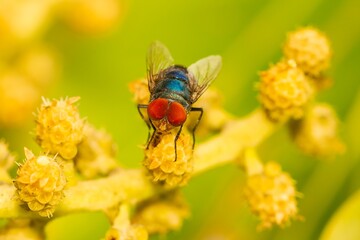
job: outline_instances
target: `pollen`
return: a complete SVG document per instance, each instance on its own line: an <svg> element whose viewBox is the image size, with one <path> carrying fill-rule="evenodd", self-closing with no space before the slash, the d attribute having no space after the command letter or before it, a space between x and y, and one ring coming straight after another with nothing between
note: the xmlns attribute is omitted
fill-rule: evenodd
<svg viewBox="0 0 360 240"><path fill-rule="evenodd" d="M191 138L189 133L184 130L180 135L176 143L177 145L177 157L175 162L175 141L174 143L175 134L169 133L161 136L157 145L156 146L150 145L148 150L146 150L145 155L144 165L149 171L151 175L154 182L161 182L171 186L183 185L186 184L190 177L191 173L193 169L192 152L192 143Z"/></svg>
<svg viewBox="0 0 360 240"><path fill-rule="evenodd" d="M318 76L329 67L332 52L329 41L326 35L317 29L313 27L305 27L297 30L288 34L287 39L284 45L283 50L284 54L287 59L291 59L295 60L299 67L301 69L307 74L314 76Z"/></svg>
<svg viewBox="0 0 360 240"><path fill-rule="evenodd" d="M29 150L25 148L25 152L26 158L25 163L20 166L17 172L17 176L14 182L14 184L17 190L17 196L21 202L25 205L32 211L37 212L40 216L49 217L54 213L56 207L61 201L65 193L63 193L66 183L66 179L62 169L55 159L44 155L41 155L37 157Z"/></svg>
<svg viewBox="0 0 360 240"><path fill-rule="evenodd" d="M78 153L74 160L75 162L75 166L82 175L87 178L92 178L100 176L105 176L112 170L117 167L117 163L115 158L117 151L117 147L112 138L105 130L99 130L90 124L86 123L83 130L84 134L84 138L82 142L78 145Z"/></svg>
<svg viewBox="0 0 360 240"><path fill-rule="evenodd" d="M77 147L83 138L83 130L84 122L80 117L77 107L74 104L80 99L77 97L58 100L54 99L52 101L45 99L38 112L36 118L36 140L43 150L53 154L59 153L64 159L73 159L77 153Z"/></svg>
<svg viewBox="0 0 360 240"><path fill-rule="evenodd" d="M261 80L257 87L259 91L259 100L269 118L276 122L283 122L291 118L297 119L302 117L304 114L304 108L312 97L314 92L313 86L311 84L304 73L299 69L294 61L290 60L288 61L282 61L271 67L266 71L262 72L260 75Z"/></svg>
<svg viewBox="0 0 360 240"><path fill-rule="evenodd" d="M294 141L301 150L306 154L320 158L330 158L336 155L341 154L345 151L345 146L338 135L339 120L334 110L330 105L322 103L317 103L308 110L304 118L295 122L291 126L292 134Z"/></svg>
<svg viewBox="0 0 360 240"><path fill-rule="evenodd" d="M297 200L296 198L298 194L296 191L294 180L286 173L282 171L280 165L274 162L269 162L264 167L263 172L248 176L244 190L244 194L250 208L253 213L258 216L261 222L259 225L259 229L268 229L275 225L283 227L290 223L291 219L299 219L297 204Z"/></svg>

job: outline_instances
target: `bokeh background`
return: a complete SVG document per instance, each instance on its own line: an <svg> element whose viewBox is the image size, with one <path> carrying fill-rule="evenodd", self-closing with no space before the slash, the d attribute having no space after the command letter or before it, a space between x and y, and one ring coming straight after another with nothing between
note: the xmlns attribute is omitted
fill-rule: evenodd
<svg viewBox="0 0 360 240"><path fill-rule="evenodd" d="M22 54L40 49L43 58L35 68L40 80L35 84L39 90L36 101L42 96L49 98L80 96L80 113L96 126L104 128L111 133L117 144L119 151L118 158L123 166L131 168L140 167L143 154L139 146L145 142L148 130L139 116L128 89L129 82L145 76L145 55L150 42L160 40L168 47L177 63L188 65L201 58L211 54L223 55L223 70L213 86L223 92L225 108L234 115L244 116L258 106L254 85L258 80L258 73L281 58L281 48L288 32L302 26L316 26L331 39L334 55L328 75L335 80L333 87L321 93L317 100L329 103L335 108L342 123L341 134L348 147L346 154L328 161L321 161L305 156L293 145L286 129L280 130L260 146L260 154L264 161L273 160L280 162L284 170L290 173L297 183L298 191L304 194L299 201L300 212L307 220L294 223L285 229L275 229L262 232L256 232L257 219L250 213L242 197L243 172L232 165L217 168L194 178L183 190L191 210L191 217L186 220L181 231L150 239L207 239L211 240L244 239L320 239L360 239L360 230L352 232L347 226L360 226L360 198L357 192L360 187L360 141L359 137L360 129L360 1L354 0L221 0L196 1L192 0L175 1L171 0L76 0L12 1L0 0L0 73L34 62L20 61ZM106 217L100 213L81 213L56 219L47 227L48 240L73 239L101 239L109 226ZM0 138L5 138L10 144L10 148L18 153L19 159L23 159L23 146L39 151L30 133L34 125L31 116L17 124L0 126ZM10 1L12 5L11 11L5 7ZM11 32L11 26L19 27L16 31ZM31 8L23 8L20 4L28 4ZM85 2L94 5L87 8ZM11 21L21 21L12 25ZM10 91L18 91L16 87ZM20 75L25 71L18 71Z"/></svg>

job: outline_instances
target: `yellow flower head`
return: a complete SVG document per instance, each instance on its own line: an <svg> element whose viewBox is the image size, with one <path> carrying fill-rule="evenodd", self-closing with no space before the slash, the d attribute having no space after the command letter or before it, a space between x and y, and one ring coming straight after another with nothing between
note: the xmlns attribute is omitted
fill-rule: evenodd
<svg viewBox="0 0 360 240"><path fill-rule="evenodd" d="M329 65L332 53L329 41L325 35L315 28L311 27L305 27L297 30L288 34L286 42L284 45L283 50L284 54L287 59L294 59L300 68L306 73L313 76L317 76L329 67Z"/></svg>
<svg viewBox="0 0 360 240"><path fill-rule="evenodd" d="M205 135L211 132L220 130L225 124L228 121L232 118L229 113L224 110L222 102L223 98L222 94L217 90L213 88L209 88L199 99L194 105L194 107L200 107L204 110L202 118L200 123L196 130L197 135ZM199 113L193 112L188 115L188 119L185 124L191 132L199 117Z"/></svg>
<svg viewBox="0 0 360 240"><path fill-rule="evenodd" d="M331 106L327 104L320 103L313 106L309 109L304 118L300 120L293 123L291 128L293 137L295 142L300 149L307 154L317 157L330 157L339 154L343 153L345 151L345 147L341 140L339 139L338 134L338 129L339 121L337 117L335 112Z"/></svg>
<svg viewBox="0 0 360 240"><path fill-rule="evenodd" d="M40 108L36 117L36 140L43 150L55 154L59 153L64 159L73 159L77 153L77 147L83 138L83 130L84 122L80 117L77 107L73 104L79 100L79 97L74 97L70 98L58 100L55 99L51 101L46 99L45 98Z"/></svg>
<svg viewBox="0 0 360 240"><path fill-rule="evenodd" d="M184 200L180 194L171 195L162 199L158 199L147 202L142 205L137 211L134 216L133 222L137 224L143 225L150 234L165 234L169 232L181 229L184 219L189 216L189 210L187 205Z"/></svg>
<svg viewBox="0 0 360 240"><path fill-rule="evenodd" d="M39 100L39 92L31 83L26 77L14 71L7 71L5 72L0 72L0 125L7 126L15 126L21 124L31 117L31 113L35 110L36 105Z"/></svg>
<svg viewBox="0 0 360 240"><path fill-rule="evenodd" d="M15 219L9 221L6 226L1 228L0 231L0 239L5 240L40 240L44 239L44 234L40 231L43 230L39 227L34 227L34 222L33 222L28 219Z"/></svg>
<svg viewBox="0 0 360 240"><path fill-rule="evenodd" d="M287 173L282 172L281 168L276 162L269 162L264 167L263 172L248 176L244 190L244 194L247 201L252 212L258 216L261 222L258 228L263 229L270 228L274 225L283 226L289 223L293 219L299 218L296 197L297 194L294 181Z"/></svg>
<svg viewBox="0 0 360 240"><path fill-rule="evenodd" d="M129 226L119 229L113 227L108 230L105 237L105 240L148 240L148 234L145 228L141 225L129 225Z"/></svg>
<svg viewBox="0 0 360 240"><path fill-rule="evenodd" d="M129 84L129 88L130 92L134 95L133 100L135 103L140 104L148 104L150 99L150 94L148 86L148 83L146 79L139 79L134 81L133 81Z"/></svg>
<svg viewBox="0 0 360 240"><path fill-rule="evenodd" d="M84 127L84 140L79 144L78 149L78 153L75 159L75 167L79 170L81 174L87 178L94 178L94 177L108 174L110 171L117 167L116 159L115 158L117 150L116 146L112 138L106 131L97 129L93 126L87 123Z"/></svg>
<svg viewBox="0 0 360 240"><path fill-rule="evenodd" d="M312 97L313 93L313 88L304 73L296 65L294 61L288 60L290 61L282 61L271 67L266 71L262 72L260 76L262 81L258 84L259 96L259 100L268 116L272 120L276 122L282 122L287 120L290 118L301 118L304 113L304 108Z"/></svg>
<svg viewBox="0 0 360 240"><path fill-rule="evenodd" d="M119 20L122 9L120 9L120 1L114 0L68 0L64 2L63 11L64 9L63 16L67 23L75 30L82 33L90 34L94 34L94 35L103 33L112 29L115 27Z"/></svg>
<svg viewBox="0 0 360 240"><path fill-rule="evenodd" d="M56 207L60 202L64 195L63 191L66 184L66 179L62 169L58 163L54 159L44 155L41 155L37 157L29 150L25 148L26 159L24 164L20 166L17 172L17 176L14 184L17 189L17 196L30 210L36 212L41 216L46 217L51 217Z"/></svg>
<svg viewBox="0 0 360 240"><path fill-rule="evenodd" d="M149 171L152 176L154 182L158 181L163 182L170 186L180 185L184 185L188 180L193 169L192 152L192 141L190 135L184 129L176 142L177 146L177 158L175 162L175 156L174 141L175 135L170 133L161 136L157 145L153 146L151 143L149 147L145 152L145 156L144 165Z"/></svg>

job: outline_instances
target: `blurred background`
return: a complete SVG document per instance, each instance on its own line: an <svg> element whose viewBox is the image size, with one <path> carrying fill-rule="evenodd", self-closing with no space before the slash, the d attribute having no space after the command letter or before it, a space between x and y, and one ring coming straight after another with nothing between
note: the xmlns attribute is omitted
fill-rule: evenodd
<svg viewBox="0 0 360 240"><path fill-rule="evenodd" d="M339 233L348 234L348 239L360 239L360 233L347 231L342 226L350 219L360 227L360 208L349 209L360 204L360 197L355 197L360 185L360 140L356 133L360 132L360 24L360 2L356 0L295 0L291 1L277 0L210 0L206 1L140 0L0 0L0 138L5 138L21 160L24 146L39 152L31 134L34 124L32 115L41 100L41 96L48 98L57 98L69 96L81 96L79 111L89 122L110 132L118 145L118 158L122 165L129 168L140 167L143 153L139 146L145 142L147 137L147 128L139 115L127 87L130 82L145 76L145 57L148 46L153 40L160 40L168 47L177 63L188 65L207 55L218 54L223 56L223 70L213 86L223 92L225 109L235 115L244 116L258 106L254 85L258 80L258 73L279 60L282 54L281 49L287 33L303 26L316 26L331 39L334 55L328 75L335 80L331 88L319 94L318 100L329 103L335 108L342 123L341 134L347 145L347 153L330 161L321 161L305 156L293 145L286 129L280 130L260 146L260 155L264 161L275 160L296 180L298 189L304 195L299 200L300 213L306 220L292 223L288 228L256 232L257 219L251 214L242 197L244 173L232 165L214 169L193 179L183 190L191 210L191 217L186 220L181 231L150 239L203 239L216 240L239 239L317 239L331 239ZM101 239L109 226L106 217L100 213L81 213L56 219L47 227L48 240L73 239Z"/></svg>

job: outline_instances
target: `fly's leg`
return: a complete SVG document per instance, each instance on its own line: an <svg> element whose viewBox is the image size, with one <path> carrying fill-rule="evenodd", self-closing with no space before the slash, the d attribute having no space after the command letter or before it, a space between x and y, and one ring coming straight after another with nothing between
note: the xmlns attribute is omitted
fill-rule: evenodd
<svg viewBox="0 0 360 240"><path fill-rule="evenodd" d="M138 104L137 107L139 114L146 124L148 128L147 146L146 150L147 148L148 150L150 142L153 138L154 133L151 137L151 140L150 138L150 134L151 128L153 128L155 132L155 127L153 125L150 120L147 120L145 118L141 110L142 109L147 109L148 107L148 105L144 104ZM150 121L150 124L149 122Z"/></svg>
<svg viewBox="0 0 360 240"><path fill-rule="evenodd" d="M176 163L177 159L177 141L179 137L182 130L183 125L181 125L175 137L174 142L175 156L175 160L174 160Z"/></svg>
<svg viewBox="0 0 360 240"><path fill-rule="evenodd" d="M192 149L194 149L195 141L195 131L197 128L203 115L203 108L197 107L192 107L190 110L190 111L195 112L200 112L199 116L195 124L193 129L192 130L192 136L193 140Z"/></svg>

